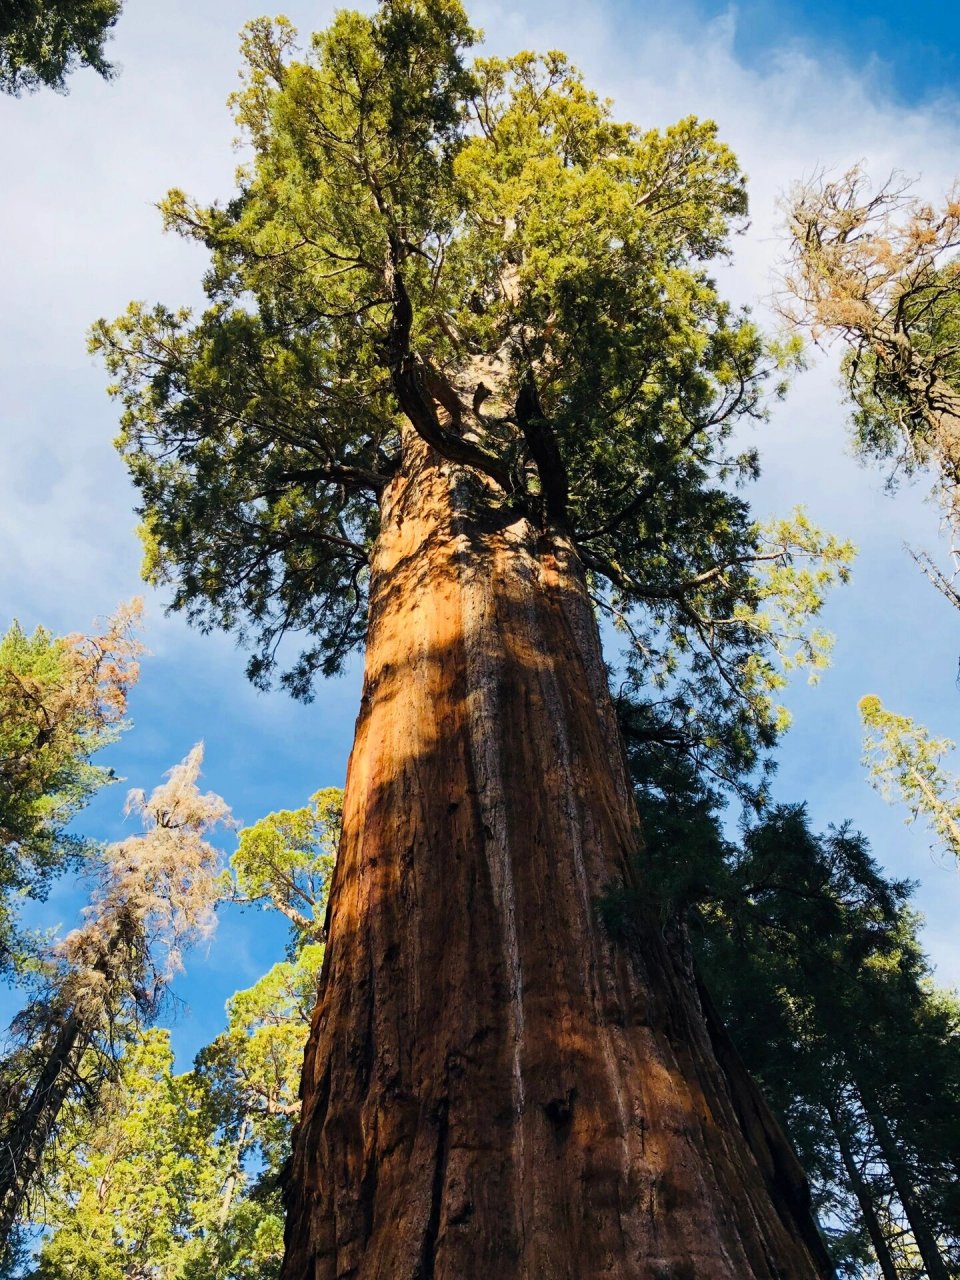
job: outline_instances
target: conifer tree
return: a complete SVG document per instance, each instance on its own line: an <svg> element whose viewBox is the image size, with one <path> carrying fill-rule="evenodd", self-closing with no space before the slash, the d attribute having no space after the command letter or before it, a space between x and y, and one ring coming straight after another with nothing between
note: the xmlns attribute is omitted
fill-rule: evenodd
<svg viewBox="0 0 960 1280"><path fill-rule="evenodd" d="M129 1025L154 1016L166 983L179 964L181 948L213 927L213 907L219 882L216 851L205 836L230 813L221 797L197 789L203 747L198 745L148 797L134 790L128 798L128 809L143 817L144 831L106 849L100 885L82 924L63 939L52 956L39 993L18 1016L12 1028L19 1045L2 1065L2 1129L0 1133L0 1238L8 1240L40 1172L42 1160L68 1100L95 1097Z"/></svg>
<svg viewBox="0 0 960 1280"><path fill-rule="evenodd" d="M67 77L79 67L90 67L107 80L113 76L114 68L106 59L104 46L121 12L122 0L4 0L0 15L0 91L16 96L45 86L65 93Z"/></svg>
<svg viewBox="0 0 960 1280"><path fill-rule="evenodd" d="M696 876L678 862L678 842L663 839L670 829L648 821L651 843L643 856L671 919L679 912L691 927L698 966L739 1050L780 1116L813 1181L815 1199L844 1275L867 1276L873 1261L885 1280L902 1280L918 1272L946 1280L960 1262L960 1221L954 1189L960 1150L960 1042L956 999L930 987L928 968L917 941L917 921L908 904L909 884L884 879L871 857L865 840L843 826L820 838L811 832L802 806L774 809L747 832L741 847L723 841L714 818L696 817L688 804L686 820L703 824L693 848L712 848L713 856L698 859Z"/></svg>
<svg viewBox="0 0 960 1280"><path fill-rule="evenodd" d="M156 1280L208 1276L213 1280L222 1189L229 1175L229 1144L217 1142L217 1110L205 1081L192 1072L176 1075L168 1030L146 1029L125 1046L112 1078L100 1089L94 1110L77 1103L68 1104L61 1118L59 1141L43 1190L43 1229L34 1275L37 1280L126 1280L133 1275Z"/></svg>
<svg viewBox="0 0 960 1280"><path fill-rule="evenodd" d="M137 600L119 609L102 634L55 637L41 627L28 637L15 621L0 641L0 968L15 960L16 919L13 905L14 897L43 898L52 877L91 851L84 841L66 830L68 822L99 789L115 779L111 768L92 764L90 758L115 739L124 724L128 693L138 677L140 645L135 636L141 603Z"/></svg>
<svg viewBox="0 0 960 1280"><path fill-rule="evenodd" d="M275 812L239 833L239 846L219 887L225 898L280 913L290 924L288 958L277 963L251 988L236 993L227 1004L227 1027L198 1056L193 1071L176 1075L167 1032L149 1030L131 1039L113 1080L101 1092L95 1108L74 1105L62 1125L57 1150L47 1163L43 1209L44 1238L36 1274L44 1280L122 1280L133 1266L153 1280L265 1280L278 1274L283 1249L282 1172L289 1156L290 1133L299 1109L300 1072L323 954L321 936L343 793L328 787L301 809Z"/></svg>
<svg viewBox="0 0 960 1280"><path fill-rule="evenodd" d="M929 466L946 513L955 531L960 527L960 279L955 254L960 244L960 200L957 189L949 192L939 207L917 198L896 173L876 189L858 166L835 180L816 179L795 189L787 203L792 258L787 275L786 315L794 324L810 329L817 339L838 337L847 347L842 375L853 406L854 443L862 454L893 462L893 475ZM950 583L941 574L939 584L951 595ZM928 561L924 563L936 582L938 570Z"/></svg>
<svg viewBox="0 0 960 1280"><path fill-rule="evenodd" d="M887 710L874 694L860 699L859 707L864 726L865 764L869 770L871 781L888 800L901 800L910 810L908 821L921 815L934 831L938 845L954 857L960 859L960 787L955 776L945 770L941 762L956 746L949 738L934 739L926 729L909 718Z"/></svg>
<svg viewBox="0 0 960 1280"><path fill-rule="evenodd" d="M124 405L120 446L141 493L147 571L199 625L237 629L253 649L250 676L303 694L365 639L366 683L346 791L321 990L307 1055L288 1197L287 1276L599 1276L629 1280L656 1271L713 1278L821 1274L829 1268L789 1152L771 1123L744 1130L687 972L668 951L651 916L632 955L615 954L594 907L605 886L630 878L637 823L599 649L594 600L629 626L653 728L722 773L755 765L784 723L776 698L786 665L822 663L828 640L810 624L830 583L845 575L851 549L796 517L762 527L735 486L756 472L756 455L732 448L734 425L763 415L762 390L778 362L750 321L723 302L708 271L746 211L743 177L712 124L688 118L661 133L621 123L560 54L466 60L476 36L457 1L385 0L371 16L345 12L298 58L289 24L253 23L245 35L246 80L235 107L254 153L234 200L207 209L172 191L164 205L167 224L211 250L203 314L140 305L94 331Z"/></svg>

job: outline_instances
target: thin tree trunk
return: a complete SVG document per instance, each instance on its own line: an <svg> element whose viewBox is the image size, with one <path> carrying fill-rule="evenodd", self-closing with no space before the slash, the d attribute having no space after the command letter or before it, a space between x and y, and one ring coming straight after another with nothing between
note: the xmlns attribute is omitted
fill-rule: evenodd
<svg viewBox="0 0 960 1280"><path fill-rule="evenodd" d="M936 1241L936 1238L924 1212L911 1178L910 1173L886 1118L873 1098L867 1105L867 1112L881 1152L889 1170L896 1194L903 1208L929 1280L952 1280Z"/></svg>
<svg viewBox="0 0 960 1280"><path fill-rule="evenodd" d="M0 1137L0 1242L9 1239L39 1170L46 1149L68 1096L76 1084L82 1058L105 1023L107 1004L98 1009L74 994L73 1005L52 1001L45 1011L52 1028L62 1019L51 1049L41 1069L38 1080L22 1110L13 1109L9 1126ZM98 955L91 965L91 971L104 981L108 992L116 985L115 964L125 936L125 923L119 919L104 939Z"/></svg>
<svg viewBox="0 0 960 1280"><path fill-rule="evenodd" d="M710 1042L695 990L671 959L652 915L632 951L613 945L597 919L596 900L606 887L629 879L638 824L606 686L594 620L578 561L563 536L541 533L513 513L485 509L484 486L415 444L383 497L382 528L373 559L365 685L346 789L343 837L332 888L330 937L304 1070L302 1111L288 1185L286 1280L769 1280L829 1275L750 1148Z"/></svg>
<svg viewBox="0 0 960 1280"><path fill-rule="evenodd" d="M234 1147L234 1153L230 1169L222 1191L220 1208L218 1216L218 1227L222 1233L228 1222L243 1165L244 1150L252 1128L251 1122L245 1117L242 1121Z"/></svg>
<svg viewBox="0 0 960 1280"><path fill-rule="evenodd" d="M850 1186L859 1205L866 1229L884 1280L899 1280L898 1274L870 1194L852 1153L845 1129L835 1108L828 1103L827 1109L836 1142Z"/></svg>
<svg viewBox="0 0 960 1280"><path fill-rule="evenodd" d="M910 769L909 776L913 779L928 805L932 816L940 821L946 830L947 838L951 844L956 856L960 859L960 825L951 815L948 807L920 771L916 769Z"/></svg>
<svg viewBox="0 0 960 1280"><path fill-rule="evenodd" d="M9 1240L34 1181L52 1131L67 1096L74 1084L83 1054L89 1042L89 1036L77 1016L71 1013L61 1026L43 1068L26 1104L0 1139L0 1241Z"/></svg>

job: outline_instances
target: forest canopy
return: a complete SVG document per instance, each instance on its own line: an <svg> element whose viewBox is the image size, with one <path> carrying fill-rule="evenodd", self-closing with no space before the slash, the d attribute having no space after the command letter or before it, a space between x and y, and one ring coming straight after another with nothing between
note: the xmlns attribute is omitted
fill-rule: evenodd
<svg viewBox="0 0 960 1280"><path fill-rule="evenodd" d="M0 92L15 96L45 87L65 93L67 77L78 67L89 67L105 78L110 78L115 70L105 56L105 45L121 11L123 0L5 0L0 16Z"/></svg>

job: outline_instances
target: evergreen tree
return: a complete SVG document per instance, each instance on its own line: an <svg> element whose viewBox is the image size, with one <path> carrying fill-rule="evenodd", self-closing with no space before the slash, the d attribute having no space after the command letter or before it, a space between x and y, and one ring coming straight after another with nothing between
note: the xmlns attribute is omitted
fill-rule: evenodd
<svg viewBox="0 0 960 1280"><path fill-rule="evenodd" d="M202 794L196 786L203 750L198 745L147 798L142 792L130 792L128 808L142 815L145 831L105 850L101 884L82 924L63 939L47 964L40 991L13 1023L16 1046L3 1063L0 1075L0 1239L9 1240L39 1176L44 1155L59 1126L62 1110L69 1100L95 1099L130 1025L153 1016L167 981L178 966L181 948L212 928L218 854L204 837L230 813L223 801L212 793Z"/></svg>
<svg viewBox="0 0 960 1280"><path fill-rule="evenodd" d="M193 1071L176 1076L167 1032L148 1031L130 1041L113 1082L100 1093L96 1107L74 1106L62 1128L57 1150L47 1162L43 1222L47 1232L36 1273L39 1280L113 1279L135 1274L155 1280L263 1280L278 1274L283 1246L282 1171L289 1157L290 1132L299 1110L300 1070L323 957L320 938L339 819L341 792L328 787L301 809L272 814L239 833L239 848L232 858L229 897L281 913L290 923L289 958L274 965L252 988L237 993L227 1004L227 1028L199 1053Z"/></svg>
<svg viewBox="0 0 960 1280"><path fill-rule="evenodd" d="M54 637L41 627L28 637L15 621L0 641L0 968L17 959L15 901L20 896L43 899L52 877L91 852L89 844L66 830L68 822L96 791L114 780L113 770L92 764L91 757L115 739L123 724L128 694L137 677L140 646L133 635L141 605L138 600L120 609L101 635Z"/></svg>
<svg viewBox="0 0 960 1280"><path fill-rule="evenodd" d="M864 173L856 167L835 181L816 179L795 189L787 204L793 258L787 276L787 315L793 323L811 329L816 338L839 337L849 349L843 365L845 386L854 405L854 441L862 454L894 462L893 474L930 466L947 516L960 529L960 277L954 255L960 243L960 198L954 189L939 208L916 198L895 174L875 191ZM948 581L940 574L938 583L958 603ZM926 560L935 582L939 572Z"/></svg>
<svg viewBox="0 0 960 1280"><path fill-rule="evenodd" d="M325 788L311 797L309 805L297 810L276 812L240 832L238 848L231 859L230 872L231 897L236 901L255 904L266 910L276 910L286 918L291 928L291 950L296 954L306 945L322 942L325 927L324 918L330 882L341 832L343 794L339 788Z"/></svg>
<svg viewBox="0 0 960 1280"><path fill-rule="evenodd" d="M105 57L104 46L121 12L122 0L4 0L0 13L0 91L17 96L25 90L30 92L44 86L65 93L67 77L78 67L90 67L107 80L113 76L115 70Z"/></svg>
<svg viewBox="0 0 960 1280"><path fill-rule="evenodd" d="M933 739L925 728L909 718L887 710L876 696L870 695L860 700L859 707L865 730L865 764L869 769L871 781L887 799L902 801L911 810L907 821L922 815L936 835L938 845L956 858L960 858L960 789L956 778L944 770L941 761L956 745L949 739Z"/></svg>
<svg viewBox="0 0 960 1280"><path fill-rule="evenodd" d="M43 1201L44 1236L33 1275L38 1280L170 1280L216 1274L207 1264L217 1239L222 1188L228 1177L230 1148L216 1141L217 1112L203 1078L191 1073L176 1075L168 1031L145 1030L127 1045L113 1077L99 1093L95 1111L74 1105L63 1118L52 1175L48 1178Z"/></svg>
<svg viewBox="0 0 960 1280"><path fill-rule="evenodd" d="M686 119L661 134L618 122L561 55L465 59L475 37L457 1L385 0L372 16L343 12L300 59L288 24L253 23L246 35L247 79L235 105L254 152L234 200L208 209L173 191L164 204L168 224L211 250L204 314L138 306L94 331L125 405L120 444L140 491L149 577L172 584L175 604L201 625L235 628L253 645L250 675L266 684L301 636L280 682L300 695L366 638L366 683L344 802L343 836L330 894L330 937L306 1064L289 1190L286 1274L376 1276L571 1274L631 1279L655 1270L706 1277L812 1276L828 1269L797 1177L785 1184L769 1172L774 1129L745 1132L689 982L648 917L641 956L615 958L593 905L605 885L631 877L637 818L621 759L592 608L596 598L630 628L652 722L721 774L755 764L784 722L776 697L785 665L822 663L828 641L809 625L830 583L845 574L850 548L813 530L802 515L761 528L734 485L756 472L756 456L732 450L734 425L763 415L762 389L778 363L748 319L722 301L708 272L746 210L743 178L712 124Z"/></svg>
<svg viewBox="0 0 960 1280"><path fill-rule="evenodd" d="M723 838L711 800L687 786L671 790L642 761L637 768L648 844L641 857L647 883L655 885L666 923L690 926L697 965L738 1049L783 1123L813 1183L814 1201L843 1275L866 1276L876 1264L885 1280L925 1275L947 1278L960 1263L960 1227L955 1190L960 1141L958 1005L951 995L933 990L908 903L909 885L883 878L863 838L844 827L816 837L801 806L776 808L746 831L741 845ZM636 904L618 894L605 903L608 922L622 935L632 922ZM693 851L692 863L677 851Z"/></svg>
<svg viewBox="0 0 960 1280"><path fill-rule="evenodd" d="M283 1252L282 1180L289 1155L292 1128L300 1112L300 1080L304 1051L321 972L328 891L340 833L343 792L333 787L317 792L306 807L273 813L239 833L238 848L231 860L232 899L282 914L290 928L286 960L277 963L251 988L237 993L227 1004L227 1028L199 1054L196 1067L219 1102L223 1139L234 1143L233 1175L225 1185L220 1213L219 1274L261 1280L278 1274Z"/></svg>

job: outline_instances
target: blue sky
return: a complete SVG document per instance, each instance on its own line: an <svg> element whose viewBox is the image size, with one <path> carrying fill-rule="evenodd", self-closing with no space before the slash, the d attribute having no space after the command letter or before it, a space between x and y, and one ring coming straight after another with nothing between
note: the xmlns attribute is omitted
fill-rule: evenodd
<svg viewBox="0 0 960 1280"><path fill-rule="evenodd" d="M236 157L225 99L236 85L237 30L258 11L245 0L128 0L112 49L122 75L109 85L88 73L73 78L71 95L0 101L0 290L0 627L14 617L61 632L83 628L141 590L132 492L111 443L117 419L103 392L104 374L85 353L84 331L96 316L115 316L132 296L175 304L196 302L204 258L197 248L162 236L154 202L173 184L203 199L229 196ZM626 117L659 126L690 112L715 118L751 178L752 224L723 280L733 298L754 302L765 320L777 253L777 198L792 181L823 165L839 169L861 158L879 175L899 166L933 199L949 186L960 149L956 48L960 18L946 5L742 4L550 0L483 0L471 9L493 49L564 48ZM787 696L796 724L783 743L776 793L779 800L806 800L817 825L853 819L892 873L922 880L918 901L928 920L925 941L943 982L960 982L958 873L930 857L926 835L870 791L861 768L856 700L871 691L941 734L957 734L958 617L915 571L902 545L939 550L937 512L925 502L922 483L888 498L880 476L849 457L833 355L816 355L786 402L756 437L766 471L754 497L759 515L778 514L803 501L814 520L860 545L854 581L831 600L826 621L837 637L835 663L816 689L797 684ZM305 706L252 690L243 679L243 659L228 636L199 636L163 613L163 596L147 592L146 641L152 652L131 705L135 725L108 759L131 786L149 787L201 737L206 744L205 784L222 793L245 823L275 808L301 805L314 789L343 781L359 696L359 663ZM174 1034L182 1062L220 1029L223 1001L280 957L282 930L228 911L213 942L189 957ZM85 817L84 829L106 840L124 834L123 785L104 793ZM81 900L77 886L63 881L39 918L68 926ZM296 0L286 11L303 32L325 25L332 6Z"/></svg>
<svg viewBox="0 0 960 1280"><path fill-rule="evenodd" d="M960 63L956 52L960 35L960 11L945 0L916 0L912 3L845 3L834 0L804 0L787 4L781 0L749 0L736 6L735 52L748 63L756 63L792 44L818 58L831 57L855 66L872 63L877 85L887 93L908 103L955 93ZM702 11L713 17L728 12L731 6L713 2L702 6ZM625 8L635 14L645 6L628 3Z"/></svg>

